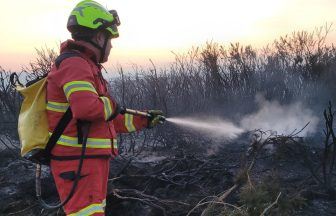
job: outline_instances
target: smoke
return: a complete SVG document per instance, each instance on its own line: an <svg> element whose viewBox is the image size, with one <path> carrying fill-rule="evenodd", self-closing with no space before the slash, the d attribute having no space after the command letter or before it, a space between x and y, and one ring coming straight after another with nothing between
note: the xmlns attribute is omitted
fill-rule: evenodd
<svg viewBox="0 0 336 216"><path fill-rule="evenodd" d="M245 130L251 130L255 129L270 130L277 132L277 134L287 135L295 132L299 132L308 122L309 124L301 133L300 131L300 136L305 136L310 135L315 133L319 122L319 118L314 115L313 111L309 109L304 107L302 103L298 102L288 105L280 105L278 101L269 101L265 100L262 96L255 96L259 106L259 110L255 113L244 117L240 122L240 126Z"/></svg>
<svg viewBox="0 0 336 216"><path fill-rule="evenodd" d="M259 108L257 112L256 112L243 117L242 118L237 125L227 120L225 120L215 117L209 117L205 119L195 118L168 118L167 121L171 122L184 127L192 129L201 133L201 134L211 138L232 139L236 138L244 132L259 129L265 131L270 131L275 132L279 135L287 135L300 132L299 136L307 136L315 133L319 122L319 120L310 109L304 107L302 103L298 102L288 105L282 105L277 101L266 101L263 96L258 95L256 98ZM305 129L304 127L309 123Z"/></svg>

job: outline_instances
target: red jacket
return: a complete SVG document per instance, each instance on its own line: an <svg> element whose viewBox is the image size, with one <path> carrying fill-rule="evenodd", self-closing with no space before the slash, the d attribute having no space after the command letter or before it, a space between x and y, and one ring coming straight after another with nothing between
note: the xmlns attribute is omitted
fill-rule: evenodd
<svg viewBox="0 0 336 216"><path fill-rule="evenodd" d="M141 130L149 124L147 118L127 114L123 115L119 114L113 121L106 121L114 114L116 107L115 101L109 96L107 88L107 83L102 76L101 71L101 66L95 62L97 54L92 50L87 47L85 43L69 40L61 44L61 53L71 50L74 50L80 53L81 57L77 56L64 59L61 63L58 68L54 65L47 78L47 110L49 126L49 132L52 133L59 120L70 105L73 114L73 118L69 124L53 149L52 154L56 156L75 156L80 155L81 147L78 143L77 138L77 128L76 124L78 119L90 121L91 125L87 143L86 155L110 155L112 150L113 155L118 155L117 134Z"/></svg>

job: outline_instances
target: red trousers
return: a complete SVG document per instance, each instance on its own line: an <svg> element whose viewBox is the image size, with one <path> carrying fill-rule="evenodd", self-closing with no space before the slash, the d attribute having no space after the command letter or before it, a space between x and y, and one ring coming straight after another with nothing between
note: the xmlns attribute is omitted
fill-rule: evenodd
<svg viewBox="0 0 336 216"><path fill-rule="evenodd" d="M106 203L107 185L110 159L84 159L80 180L79 180L74 194L67 204L63 207L66 214L71 216L104 215L104 211ZM63 161L51 160L50 166L61 201L64 201L69 194L73 184L78 168L79 160L71 160Z"/></svg>

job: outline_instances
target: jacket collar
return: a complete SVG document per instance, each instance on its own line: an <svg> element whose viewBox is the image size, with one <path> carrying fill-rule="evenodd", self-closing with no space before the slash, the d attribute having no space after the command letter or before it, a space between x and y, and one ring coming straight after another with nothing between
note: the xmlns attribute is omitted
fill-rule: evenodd
<svg viewBox="0 0 336 216"><path fill-rule="evenodd" d="M61 44L60 51L61 53L66 51L73 50L77 50L83 54L85 56L93 61L96 65L100 67L100 65L98 61L99 51L98 51L90 46L89 43L82 41L75 41L70 39L62 43Z"/></svg>

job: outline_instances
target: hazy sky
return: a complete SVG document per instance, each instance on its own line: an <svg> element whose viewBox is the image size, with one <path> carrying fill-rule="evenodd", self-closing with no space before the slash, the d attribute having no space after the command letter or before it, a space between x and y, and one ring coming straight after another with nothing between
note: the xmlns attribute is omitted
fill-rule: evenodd
<svg viewBox="0 0 336 216"><path fill-rule="evenodd" d="M112 67L118 64L126 67L135 64L146 66L149 58L159 65L165 62L172 61L173 57L172 51L180 53L193 46L201 45L211 40L225 44L238 41L244 44L251 44L258 47L265 45L282 35L289 34L296 30L312 30L327 23L334 23L333 30L336 25L336 18L335 14L336 0L208 0L204 1L196 0L141 0L99 0L100 3L110 9L117 9L121 20L120 38L114 40L110 60L105 66ZM14 0L8 1L0 0L2 10L0 14L1 31L0 36L0 66L7 70L19 70L22 65L26 65L34 59L35 53L34 49L46 46L58 50L59 42L71 37L66 28L67 19L71 9L80 1L76 0ZM336 37L335 29L328 38L333 42Z"/></svg>

